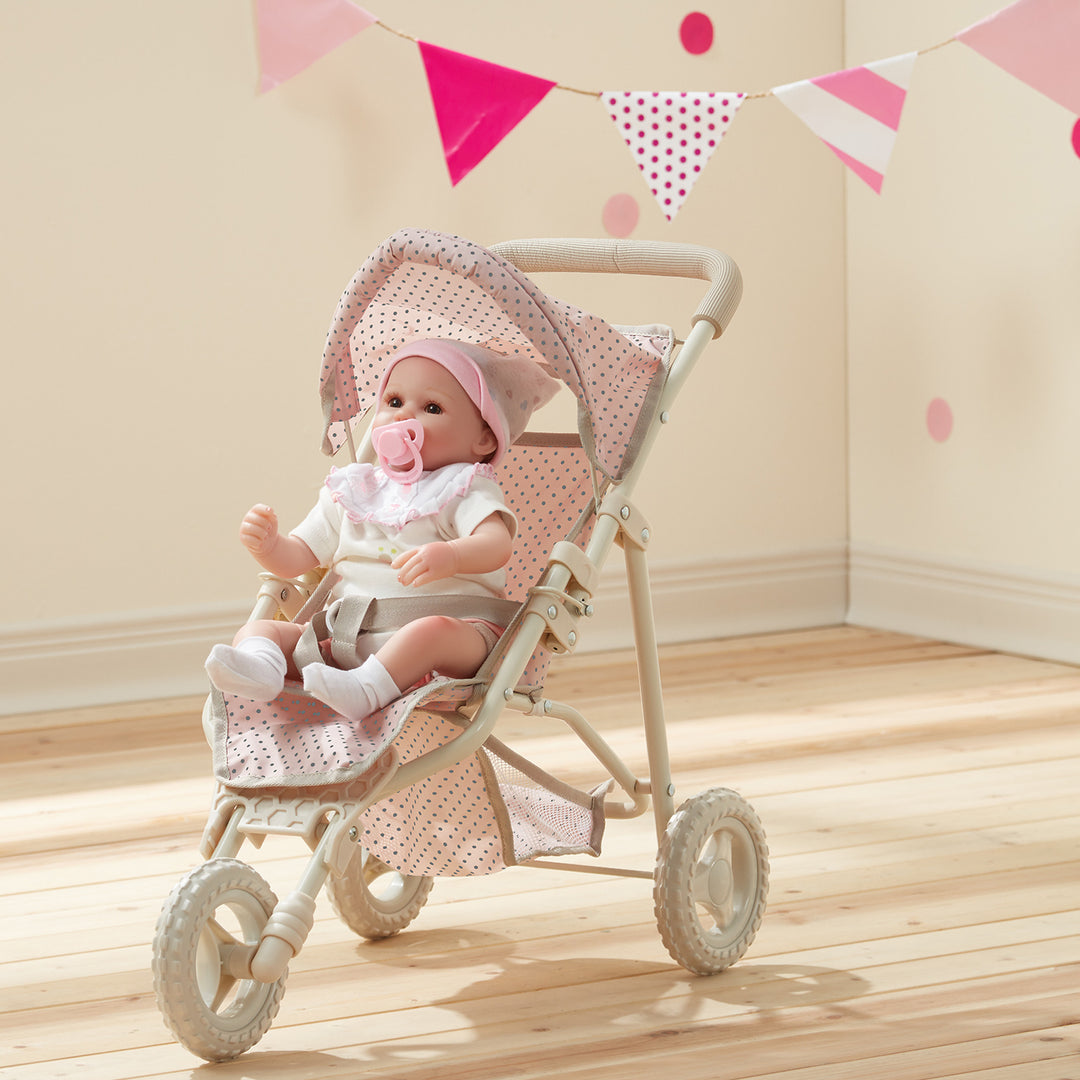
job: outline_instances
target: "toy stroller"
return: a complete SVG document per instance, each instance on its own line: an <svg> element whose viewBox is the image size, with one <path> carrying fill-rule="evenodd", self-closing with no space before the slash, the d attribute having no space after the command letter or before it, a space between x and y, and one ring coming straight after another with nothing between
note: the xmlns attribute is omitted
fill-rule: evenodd
<svg viewBox="0 0 1080 1080"><path fill-rule="evenodd" d="M632 501L634 486L673 401L706 345L726 327L741 297L739 269L720 252L685 245L625 241L527 240L485 248L438 233L405 228L387 239L366 261L342 295L327 338L321 381L327 453L347 446L354 461L371 454L369 435L357 447L353 426L368 412L383 359L408 342L437 336L533 359L568 386L578 401L579 434L524 433L498 466L498 481L519 523L506 591L512 617L487 660L471 680L436 677L359 722L347 721L292 683L268 706L214 690L203 716L213 749L217 790L201 848L206 861L182 879L164 903L155 934L153 968L158 1005L178 1041L206 1060L231 1059L253 1046L268 1030L280 1006L289 964L313 926L316 897L324 886L337 913L356 934L372 939L395 935L418 916L437 876L486 875L517 864L653 879L658 932L672 957L690 971L708 975L734 964L751 944L764 914L769 868L765 836L754 810L734 792L716 787L674 805L646 556L651 529ZM544 697L544 677L552 655L572 651L593 610L599 569L616 543L624 550L634 627L649 775L638 778L577 710ZM540 291L524 274L549 270L687 276L711 282L684 343L665 326L616 327ZM590 792L579 791L524 758L492 734L504 708L565 723L606 770L606 780ZM352 648L359 630L385 627L394 613L379 601L329 626L324 611L328 578L267 579L252 615L318 624L331 649ZM578 853L599 856L605 820L642 816L652 807L659 846L654 871L544 860ZM295 891L279 902L259 873L236 858L246 840L258 847L271 834L296 834L313 852Z"/></svg>

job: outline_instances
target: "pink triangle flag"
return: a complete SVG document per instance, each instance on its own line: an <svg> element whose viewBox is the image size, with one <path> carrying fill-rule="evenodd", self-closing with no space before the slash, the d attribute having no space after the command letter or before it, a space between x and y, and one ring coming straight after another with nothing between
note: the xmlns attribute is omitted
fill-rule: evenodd
<svg viewBox="0 0 1080 1080"><path fill-rule="evenodd" d="M1080 3L1075 0L1019 0L960 32L955 37L1006 71L1076 114L1080 114Z"/></svg>
<svg viewBox="0 0 1080 1080"><path fill-rule="evenodd" d="M548 93L557 83L420 41L419 46L425 69L451 181L454 186L489 154L494 148Z"/></svg>
<svg viewBox="0 0 1080 1080"><path fill-rule="evenodd" d="M256 0L256 31L261 73L259 92L266 92L299 73L341 44L377 21L375 16L348 0Z"/></svg>
<svg viewBox="0 0 1080 1080"><path fill-rule="evenodd" d="M601 92L601 102L622 136L658 204L669 221L675 218L745 99L745 94L739 92L644 91L613 90Z"/></svg>
<svg viewBox="0 0 1080 1080"><path fill-rule="evenodd" d="M819 77L774 88L771 92L810 128L838 157L876 192L880 193L887 165L891 155L917 54L913 52Z"/></svg>

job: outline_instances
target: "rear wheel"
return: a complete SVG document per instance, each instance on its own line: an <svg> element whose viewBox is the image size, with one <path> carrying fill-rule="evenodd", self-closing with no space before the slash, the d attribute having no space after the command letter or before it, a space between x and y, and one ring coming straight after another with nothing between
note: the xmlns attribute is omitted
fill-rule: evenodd
<svg viewBox="0 0 1080 1080"><path fill-rule="evenodd" d="M241 861L216 858L195 869L179 882L163 905L153 944L153 968L155 995L166 1023L185 1048L211 1062L237 1057L255 1044L269 1028L279 1009L287 973L273 983L262 983L243 975L277 900L262 876Z"/></svg>
<svg viewBox="0 0 1080 1080"><path fill-rule="evenodd" d="M671 956L686 969L699 974L712 974L734 964L746 952L760 925L766 905L769 872L768 849L763 828L753 808L733 791L717 787L692 797L681 805L668 824L658 852L654 893L655 910L660 935Z"/></svg>
<svg viewBox="0 0 1080 1080"><path fill-rule="evenodd" d="M393 869L365 849L361 849L350 861L342 877L331 876L327 883L327 892L334 909L345 924L355 933L368 939L375 940L393 936L408 926L422 909L434 884L431 877L405 875Z"/></svg>

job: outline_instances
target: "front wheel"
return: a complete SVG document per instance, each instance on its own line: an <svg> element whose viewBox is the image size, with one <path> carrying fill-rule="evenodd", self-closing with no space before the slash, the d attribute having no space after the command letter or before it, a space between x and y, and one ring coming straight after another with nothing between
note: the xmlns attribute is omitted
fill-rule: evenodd
<svg viewBox="0 0 1080 1080"><path fill-rule="evenodd" d="M395 870L364 848L351 858L342 877L331 876L327 883L327 893L334 909L347 927L360 936L372 940L387 938L398 933L410 924L424 906L434 883L431 877L405 875Z"/></svg>
<svg viewBox="0 0 1080 1080"><path fill-rule="evenodd" d="M166 1024L185 1047L208 1061L229 1060L247 1051L266 1033L279 1009L287 973L273 983L263 983L242 975L275 907L276 897L260 875L241 861L216 858L195 869L179 882L163 905L153 944L154 993Z"/></svg>
<svg viewBox="0 0 1080 1080"><path fill-rule="evenodd" d="M654 890L655 911L660 935L671 956L687 970L701 974L712 974L736 963L746 951L760 926L766 904L769 870L768 849L763 828L753 808L733 791L717 787L690 798L680 806L668 824L658 852Z"/></svg>

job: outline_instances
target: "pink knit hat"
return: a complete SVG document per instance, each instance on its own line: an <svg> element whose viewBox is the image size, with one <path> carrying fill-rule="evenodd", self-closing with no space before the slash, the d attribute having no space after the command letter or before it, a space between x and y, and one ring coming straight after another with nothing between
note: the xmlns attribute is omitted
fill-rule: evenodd
<svg viewBox="0 0 1080 1080"><path fill-rule="evenodd" d="M546 374L537 362L525 357L503 355L475 344L439 339L422 339L405 344L388 359L382 378L380 392L393 368L404 358L416 356L433 360L451 373L470 397L497 440L497 448L491 460L496 464L525 429L534 410L550 400L562 384Z"/></svg>

